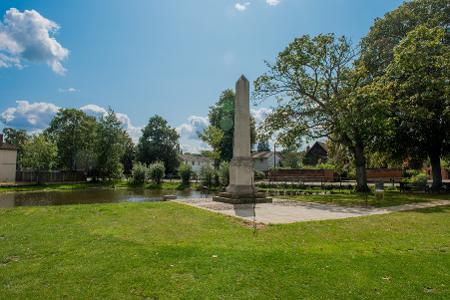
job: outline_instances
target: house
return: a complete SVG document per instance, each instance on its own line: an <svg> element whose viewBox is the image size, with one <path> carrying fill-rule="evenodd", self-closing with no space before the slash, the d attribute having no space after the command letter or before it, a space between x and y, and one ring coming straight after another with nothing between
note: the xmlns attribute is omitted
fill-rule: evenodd
<svg viewBox="0 0 450 300"><path fill-rule="evenodd" d="M257 152L252 154L253 161L254 165L254 170L264 172L274 168L274 165L278 167L280 164L282 159L280 154L278 153L274 154L274 152L268 151L264 151L262 152Z"/></svg>
<svg viewBox="0 0 450 300"><path fill-rule="evenodd" d="M17 152L17 148L13 145L4 142L2 133L0 136L0 182L15 182L16 176Z"/></svg>
<svg viewBox="0 0 450 300"><path fill-rule="evenodd" d="M208 165L212 166L213 162L213 160L207 157L197 154L193 154L185 153L187 154L182 154L180 157L180 161L185 164L187 164L191 166L193 172L198 174L200 170L203 166Z"/></svg>
<svg viewBox="0 0 450 300"><path fill-rule="evenodd" d="M313 166L319 164L317 163L326 162L328 159L328 148L326 144L322 142L317 141L312 147L307 147L303 160L303 164Z"/></svg>

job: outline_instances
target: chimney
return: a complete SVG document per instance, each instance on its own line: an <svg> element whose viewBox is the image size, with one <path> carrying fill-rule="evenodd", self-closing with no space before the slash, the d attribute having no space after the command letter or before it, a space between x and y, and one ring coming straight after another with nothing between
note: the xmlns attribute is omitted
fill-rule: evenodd
<svg viewBox="0 0 450 300"><path fill-rule="evenodd" d="M4 144L3 143L3 134L0 134L0 145Z"/></svg>

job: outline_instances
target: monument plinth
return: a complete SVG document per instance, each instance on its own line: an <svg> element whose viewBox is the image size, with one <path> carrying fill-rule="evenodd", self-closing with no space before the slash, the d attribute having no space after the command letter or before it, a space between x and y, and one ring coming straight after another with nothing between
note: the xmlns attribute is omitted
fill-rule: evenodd
<svg viewBox="0 0 450 300"><path fill-rule="evenodd" d="M272 202L271 198L266 198L264 193L257 193L254 183L254 178L253 161L251 156L250 119L249 96L249 81L242 75L236 84L236 94L234 108L234 127L233 150L233 158L230 164L230 183L225 192L221 193L212 199L216 201L236 204L243 203L261 203Z"/></svg>

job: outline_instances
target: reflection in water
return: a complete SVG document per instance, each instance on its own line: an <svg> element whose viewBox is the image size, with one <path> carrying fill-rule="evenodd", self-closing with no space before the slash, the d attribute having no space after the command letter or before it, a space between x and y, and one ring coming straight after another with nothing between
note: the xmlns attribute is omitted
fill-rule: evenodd
<svg viewBox="0 0 450 300"><path fill-rule="evenodd" d="M108 203L129 202L150 202L161 201L164 195L175 193L172 191L137 189L119 189L97 188L88 188L90 189L67 191L44 191L22 192L0 193L0 208L8 208L18 206L43 206L56 205L79 204ZM197 191L176 191L178 198L200 198L206 196Z"/></svg>

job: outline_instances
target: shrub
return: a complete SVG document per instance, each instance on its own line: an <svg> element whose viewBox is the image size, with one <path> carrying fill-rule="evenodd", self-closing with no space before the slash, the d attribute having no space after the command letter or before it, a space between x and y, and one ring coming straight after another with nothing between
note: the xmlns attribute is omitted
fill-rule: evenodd
<svg viewBox="0 0 450 300"><path fill-rule="evenodd" d="M265 179L265 173L261 171L256 171L255 170L254 175L255 180L261 180Z"/></svg>
<svg viewBox="0 0 450 300"><path fill-rule="evenodd" d="M183 184L185 185L189 185L192 173L192 169L191 165L187 164L181 164L178 170L178 173L181 178Z"/></svg>
<svg viewBox="0 0 450 300"><path fill-rule="evenodd" d="M409 179L409 182L417 186L424 187L426 186L428 182L428 178L426 174L421 173L414 176Z"/></svg>
<svg viewBox="0 0 450 300"><path fill-rule="evenodd" d="M162 179L165 175L165 167L163 163L161 162L154 162L156 163L152 163L149 167L149 176L151 180L155 183L159 185L160 184Z"/></svg>
<svg viewBox="0 0 450 300"><path fill-rule="evenodd" d="M140 162L135 162L132 169L132 183L137 184L143 184L148 178L148 167L144 164Z"/></svg>
<svg viewBox="0 0 450 300"><path fill-rule="evenodd" d="M214 182L215 172L212 166L208 165L203 165L205 166L202 166L199 172L200 182L201 180L202 185L207 186L209 187L213 185Z"/></svg>
<svg viewBox="0 0 450 300"><path fill-rule="evenodd" d="M228 186L229 182L229 163L224 161L224 162L221 163L218 170L218 178L220 185L224 186Z"/></svg>

